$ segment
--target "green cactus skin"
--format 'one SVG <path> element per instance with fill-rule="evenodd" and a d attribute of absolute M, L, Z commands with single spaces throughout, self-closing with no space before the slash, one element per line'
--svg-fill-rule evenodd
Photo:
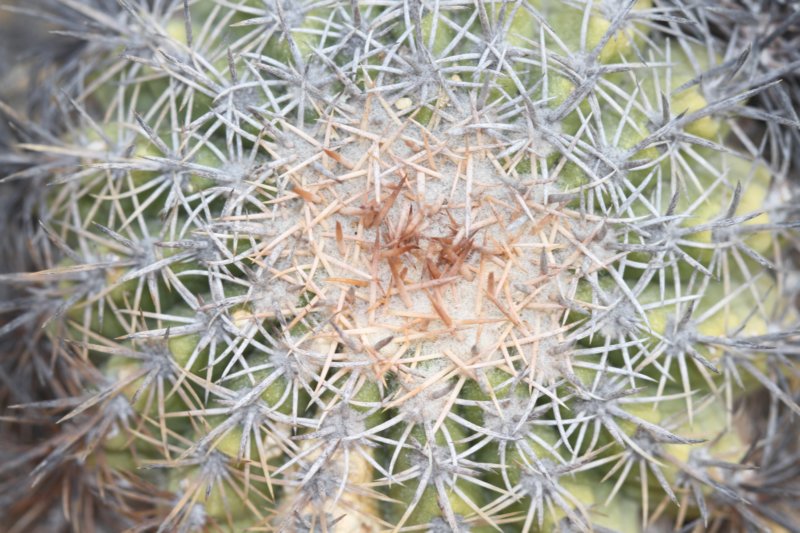
<path fill-rule="evenodd" d="M 735 506 L 742 530 L 786 527 L 791 517 L 768 510 L 745 485 L 770 482 L 750 472 L 752 457 L 773 457 L 772 434 L 754 445 L 735 428 L 740 400 L 766 390 L 773 419 L 798 415 L 797 314 L 788 302 L 788 256 L 797 242 L 786 167 L 764 153 L 779 135 L 769 124 L 763 140 L 743 133 L 741 117 L 796 129 L 796 122 L 774 111 L 755 111 L 750 103 L 778 82 L 752 74 L 750 48 L 722 45 L 703 24 L 714 10 L 658 0 L 407 0 L 171 0 L 61 6 L 93 28 L 70 32 L 90 68 L 63 68 L 54 79 L 71 81 L 47 96 L 61 107 L 60 133 L 31 135 L 15 149 L 34 158 L 39 177 L 48 183 L 40 216 L 52 252 L 40 272 L 3 275 L 0 280 L 25 288 L 39 307 L 56 361 L 72 369 L 55 405 L 70 442 L 41 464 L 89 457 L 84 468 L 134 479 L 128 499 L 150 487 L 149 499 L 110 502 L 128 528 L 165 532 L 232 531 L 654 531 L 659 527 L 722 527 Z"/>

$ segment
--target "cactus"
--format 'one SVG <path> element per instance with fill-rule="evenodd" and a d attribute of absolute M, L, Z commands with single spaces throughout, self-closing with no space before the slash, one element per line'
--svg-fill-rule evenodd
<path fill-rule="evenodd" d="M 790 162 L 798 123 L 778 80 L 797 66 L 795 62 L 771 75 L 759 62 L 765 57 L 715 27 L 731 12 L 658 0 L 339 1 L 223 0 L 82 3 L 63 0 L 48 7 L 64 33 L 80 43 L 33 93 L 48 108 L 29 117 L 5 104 L 0 109 L 16 128 L 15 166 L 4 179 L 33 185 L 31 211 L 42 222 L 18 238 L 35 250 L 35 270 L 0 275 L 15 292 L 3 309 L 18 312 L 0 333 L 36 332 L 36 375 L 45 392 L 13 401 L 10 424 L 47 426 L 17 461 L 0 468 L 7 475 L 33 463 L 33 474 L 10 477 L 21 501 L 64 501 L 61 523 L 89 532 L 110 513 L 120 529 L 168 531 L 653 531 L 660 527 L 795 531 L 797 508 L 772 492 L 796 490 L 797 448 L 798 393 L 796 284 L 791 258 L 798 248 Z M 46 512 L 9 507 L 17 531 Z"/>

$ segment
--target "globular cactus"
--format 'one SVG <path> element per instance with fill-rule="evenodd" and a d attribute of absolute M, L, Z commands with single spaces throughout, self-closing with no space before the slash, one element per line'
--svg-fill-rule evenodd
<path fill-rule="evenodd" d="M 9 401 L 14 424 L 47 426 L 18 459 L 0 467 L 22 500 L 5 505 L 19 530 L 45 514 L 42 501 L 64 506 L 51 522 L 90 532 L 99 522 L 134 531 L 533 531 L 796 530 L 798 349 L 793 266 L 798 221 L 790 165 L 798 122 L 780 82 L 797 64 L 771 72 L 760 61 L 773 57 L 739 39 L 735 25 L 719 29 L 735 9 L 657 0 L 323 0 L 59 1 L 50 18 L 77 44 L 32 93 L 47 105 L 32 119 L 7 105 L 1 109 L 14 127 L 18 162 L 6 178 L 42 186 L 29 209 L 42 223 L 18 237 L 34 251 L 39 270 L 1 276 L 17 293 L 3 309 L 18 313 L 0 332 L 11 335 L 28 323 L 38 343 L 40 401 Z M 34 461 L 31 477 L 9 474 Z M 770 106 L 754 105 L 767 92 Z"/>

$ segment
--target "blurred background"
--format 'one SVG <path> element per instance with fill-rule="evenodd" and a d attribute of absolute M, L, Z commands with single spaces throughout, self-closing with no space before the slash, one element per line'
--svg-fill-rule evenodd
<path fill-rule="evenodd" d="M 25 72 L 26 67 L 34 58 L 33 54 L 49 36 L 47 29 L 43 23 L 31 17 L 20 15 L 17 11 L 20 7 L 20 2 L 16 0 L 0 0 L 0 99 L 11 105 L 20 105 L 27 84 Z M 3 122 L 0 127 L 7 128 L 7 124 Z"/>
<path fill-rule="evenodd" d="M 0 105 L 4 104 L 24 117 L 28 101 L 27 96 L 32 91 L 33 68 L 44 51 L 58 42 L 58 38 L 53 35 L 43 20 L 26 14 L 25 8 L 36 13 L 39 0 L 29 0 L 24 3 L 18 0 L 0 0 Z M 19 226 L 18 214 L 21 197 L 29 185 L 18 180 L 0 184 L 0 224 L 5 228 Z M 0 112 L 0 180 L 21 168 L 25 163 L 12 150 L 4 150 L 15 142 L 12 136 L 12 127 L 6 117 Z M 0 232 L 0 273 L 18 271 L 26 266 L 26 260 L 14 238 L 15 231 Z M 0 302 L 6 300 L 8 287 L 4 283 L 0 287 Z"/>

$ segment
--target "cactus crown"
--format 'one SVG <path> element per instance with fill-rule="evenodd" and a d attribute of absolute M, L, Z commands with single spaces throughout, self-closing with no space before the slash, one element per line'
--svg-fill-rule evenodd
<path fill-rule="evenodd" d="M 36 163 L 15 177 L 45 177 L 50 186 L 41 213 L 48 248 L 42 272 L 2 277 L 30 288 L 24 303 L 43 319 L 59 364 L 69 367 L 61 424 L 72 438 L 42 464 L 101 455 L 92 467 L 127 480 L 131 493 L 147 494 L 148 523 L 160 531 L 237 530 L 252 526 L 282 531 L 439 531 L 643 529 L 665 520 L 725 523 L 724 508 L 755 501 L 740 470 L 748 447 L 732 428 L 733 397 L 764 385 L 773 399 L 773 418 L 799 412 L 788 382 L 794 312 L 786 306 L 783 255 L 794 237 L 783 147 L 796 122 L 781 110 L 755 110 L 748 102 L 780 87 L 745 46 L 719 47 L 706 12 L 658 1 L 248 1 L 198 0 L 61 6 L 72 15 L 61 20 L 85 45 L 56 77 L 64 91 L 49 95 L 61 116 L 58 134 L 27 128 L 23 145 Z M 116 496 L 126 518 L 141 525 L 141 502 L 129 494 Z M 758 505 L 739 519 L 760 528 L 777 519 Z M 774 122 L 758 139 L 742 128 L 740 118 Z M 690 504 L 682 512 L 661 498 Z M 133 476 L 129 462 L 147 469 Z"/>

